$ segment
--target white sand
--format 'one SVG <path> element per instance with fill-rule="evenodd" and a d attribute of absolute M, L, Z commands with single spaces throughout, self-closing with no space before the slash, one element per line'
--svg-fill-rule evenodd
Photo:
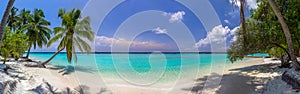
<path fill-rule="evenodd" d="M 281 76 L 283 72 L 287 70 L 286 68 L 278 68 L 277 66 L 281 65 L 279 60 L 273 60 L 272 58 L 268 58 L 266 59 L 261 59 L 253 60 L 246 62 L 244 66 L 243 65 L 238 67 L 232 68 L 229 69 L 238 69 L 236 70 L 231 70 L 227 71 L 227 76 L 224 76 L 219 89 L 217 93 L 224 94 L 299 94 L 292 89 L 292 87 L 281 80 Z"/>
<path fill-rule="evenodd" d="M 266 94 L 277 94 L 273 92 L 283 91 L 287 91 L 284 93 L 294 93 L 290 86 L 286 84 L 278 78 L 282 73 L 286 69 L 279 69 L 272 66 L 267 65 L 273 62 L 278 63 L 278 61 L 273 61 L 269 59 L 263 59 L 259 58 L 243 62 L 231 64 L 225 69 L 223 78 L 219 87 L 209 90 L 202 90 L 203 84 L 206 80 L 202 77 L 188 80 L 184 81 L 179 81 L 179 85 L 175 87 L 171 88 L 162 88 L 142 86 L 130 85 L 124 84 L 126 82 L 119 82 L 123 84 L 110 84 L 105 80 L 101 79 L 101 75 L 97 73 L 93 72 L 89 73 L 77 71 L 66 75 L 61 75 L 63 74 L 60 69 L 56 70 L 53 70 L 54 66 L 50 66 L 48 65 L 47 69 L 41 68 L 32 68 L 24 67 L 23 64 L 18 64 L 14 62 L 8 62 L 7 65 L 12 65 L 19 70 L 10 71 L 12 75 L 17 75 L 20 77 L 26 78 L 24 81 L 19 78 L 10 77 L 0 71 L 0 83 L 9 80 L 19 80 L 18 88 L 16 92 L 22 92 L 30 94 L 36 92 L 28 91 L 37 87 L 45 82 L 47 82 L 54 87 L 55 92 L 67 92 L 67 88 L 69 88 L 73 91 L 80 91 L 77 86 L 81 85 L 81 87 L 85 93 L 91 93 L 93 94 L 103 92 L 105 92 L 101 94 L 111 94 L 109 93 L 118 94 L 179 94 L 202 93 L 206 93 L 204 92 L 211 94 L 217 93 L 226 94 L 248 94 L 259 93 L 263 92 Z M 14 72 L 15 71 L 19 71 L 23 73 Z"/>

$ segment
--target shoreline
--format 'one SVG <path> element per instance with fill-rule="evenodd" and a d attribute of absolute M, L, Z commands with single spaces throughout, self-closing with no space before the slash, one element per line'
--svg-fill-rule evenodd
<path fill-rule="evenodd" d="M 62 70 L 52 65 L 47 65 L 47 68 L 32 68 L 23 66 L 27 63 L 6 62 L 8 65 L 12 65 L 17 68 L 19 68 L 20 73 L 15 73 L 13 69 L 13 71 L 8 71 L 14 74 L 19 75 L 23 75 L 23 77 L 28 79 L 23 80 L 18 78 L 11 78 L 14 80 L 19 80 L 19 84 L 28 88 L 23 89 L 30 93 L 35 93 L 25 89 L 32 89 L 37 87 L 42 86 L 46 83 L 49 83 L 56 92 L 67 92 L 68 90 L 74 92 L 80 92 L 81 89 L 85 92 L 94 93 L 103 92 L 117 94 L 127 94 L 125 93 L 138 94 L 143 93 L 147 94 L 151 94 L 156 93 L 156 94 L 175 93 L 195 93 L 204 92 L 230 94 L 225 92 L 232 92 L 230 87 L 233 84 L 237 86 L 241 85 L 241 83 L 244 83 L 242 78 L 240 81 L 235 80 L 240 77 L 238 76 L 235 77 L 236 74 L 247 75 L 252 75 L 247 78 L 243 80 L 248 79 L 257 76 L 261 76 L 260 72 L 254 71 L 254 74 L 252 70 L 259 70 L 259 68 L 265 64 L 272 64 L 270 63 L 266 63 L 263 58 L 255 58 L 253 59 L 247 60 L 228 65 L 226 64 L 223 77 L 220 85 L 218 88 L 210 90 L 201 90 L 204 84 L 206 75 L 204 75 L 196 79 L 203 79 L 201 80 L 196 80 L 186 81 L 180 82 L 180 85 L 172 88 L 159 88 L 155 87 L 151 88 L 151 87 L 128 85 L 120 83 L 121 84 L 106 84 L 111 82 L 108 82 L 101 78 L 101 75 L 98 73 L 88 73 L 77 71 L 66 75 L 62 75 Z M 252 66 L 256 66 L 251 68 L 246 71 L 241 71 L 241 69 L 246 67 L 250 67 Z M 255 88 L 257 92 L 259 89 L 263 88 L 264 84 L 261 85 Z M 247 91 L 248 88 L 242 87 L 245 89 L 240 89 L 241 93 Z M 195 86 L 194 82 L 195 83 L 202 83 L 202 85 Z M 266 78 L 275 78 L 272 76 L 266 76 Z M 5 82 L 5 78 L 1 80 L 1 82 Z M 277 73 L 277 77 L 281 73 Z M 237 83 L 233 83 L 234 80 Z M 27 84 L 31 82 L 31 85 Z M 81 88 L 80 90 L 79 85 Z M 252 88 L 254 87 L 247 87 Z M 36 60 L 36 58 L 33 59 Z"/>

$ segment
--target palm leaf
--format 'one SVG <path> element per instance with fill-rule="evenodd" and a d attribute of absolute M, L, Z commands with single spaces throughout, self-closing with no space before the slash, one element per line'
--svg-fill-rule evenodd
<path fill-rule="evenodd" d="M 65 34 L 62 32 L 58 34 L 57 34 L 48 41 L 47 46 L 48 47 L 53 43 L 57 41 L 61 38 L 63 38 L 61 37 Z M 62 41 L 64 40 L 60 40 Z M 61 43 L 62 43 L 63 42 L 61 42 Z"/>
<path fill-rule="evenodd" d="M 54 34 L 58 34 L 57 33 L 66 31 L 66 29 L 62 27 L 55 27 L 54 30 Z"/>
<path fill-rule="evenodd" d="M 81 45 L 77 39 L 78 38 L 74 38 L 73 41 L 74 42 L 73 46 L 76 47 L 82 52 L 84 51 Z"/>
<path fill-rule="evenodd" d="M 87 53 L 90 53 L 91 49 L 90 45 L 84 41 L 84 40 L 79 37 L 77 37 L 77 39 L 79 43 Z"/>
<path fill-rule="evenodd" d="M 57 50 L 64 49 L 67 42 L 65 37 L 63 37 L 59 45 L 58 46 Z"/>

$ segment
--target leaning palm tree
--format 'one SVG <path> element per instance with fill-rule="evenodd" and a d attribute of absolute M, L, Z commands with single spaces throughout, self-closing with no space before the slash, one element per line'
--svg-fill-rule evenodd
<path fill-rule="evenodd" d="M 289 50 L 289 53 L 291 57 L 292 61 L 295 66 L 295 69 L 299 70 L 300 69 L 300 65 L 294 53 L 295 53 L 294 50 L 293 42 L 292 41 L 290 32 L 288 27 L 279 9 L 276 5 L 275 1 L 273 0 L 267 0 L 270 5 L 271 6 L 281 25 L 285 35 Z M 246 0 L 240 0 L 240 6 L 241 4 L 240 11 L 240 15 L 241 21 L 240 21 L 242 26 L 244 41 L 244 43 L 246 43 L 247 33 L 246 31 L 245 18 L 244 16 L 245 14 L 244 10 L 246 2 L 244 1 Z M 235 2 L 238 0 L 232 0 Z"/>
<path fill-rule="evenodd" d="M 294 50 L 293 42 L 292 41 L 290 31 L 287 24 L 286 23 L 283 16 L 282 15 L 279 9 L 276 5 L 275 1 L 273 0 L 268 0 L 269 3 L 278 19 L 278 20 L 280 23 L 284 32 L 288 46 L 289 50 L 289 53 L 291 57 L 293 63 L 295 67 L 295 69 L 299 70 L 300 68 L 300 66 L 294 53 L 295 53 Z"/>
<path fill-rule="evenodd" d="M 47 44 L 47 43 L 50 38 L 50 34 L 53 32 L 48 27 L 50 24 L 50 22 L 46 20 L 43 12 L 41 9 L 35 9 L 32 15 L 26 16 L 26 12 L 27 14 L 26 10 L 23 15 L 26 17 L 21 19 L 27 19 L 27 23 L 26 21 L 23 22 L 26 22 L 22 24 L 25 24 L 21 27 L 23 31 L 24 30 L 25 30 L 25 34 L 29 37 L 29 48 L 27 52 L 26 58 L 28 58 L 30 52 L 31 46 L 33 46 L 35 50 L 37 46 L 40 48 L 42 48 L 43 45 Z"/>
<path fill-rule="evenodd" d="M 81 11 L 77 9 L 73 9 L 69 12 L 66 12 L 65 9 L 59 9 L 59 11 L 58 15 L 62 20 L 62 25 L 63 26 L 54 28 L 54 30 L 55 36 L 50 39 L 47 45 L 48 46 L 49 46 L 56 41 L 60 40 L 60 42 L 57 48 L 57 52 L 53 53 L 55 54 L 47 60 L 45 62 L 41 63 L 40 67 L 45 67 L 45 64 L 47 64 L 59 53 L 63 50 L 65 49 L 66 51 L 67 57 L 69 64 L 72 60 L 73 55 L 75 59 L 76 62 L 77 60 L 76 53 L 76 49 L 78 49 L 82 52 L 86 51 L 88 54 L 91 50 L 91 49 L 90 45 L 85 41 L 88 40 L 92 42 L 94 39 L 95 34 L 94 33 L 91 29 L 90 24 L 90 17 L 86 17 L 82 19 L 81 18 Z"/>
<path fill-rule="evenodd" d="M 2 43 L 2 38 L 4 34 L 5 27 L 10 13 L 10 11 L 12 8 L 15 1 L 16 0 L 9 0 L 5 10 L 4 13 L 4 14 L 1 21 L 0 26 L 0 48 Z"/>

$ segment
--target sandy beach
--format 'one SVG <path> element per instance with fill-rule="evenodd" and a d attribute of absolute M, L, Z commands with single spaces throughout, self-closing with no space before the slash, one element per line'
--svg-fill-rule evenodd
<path fill-rule="evenodd" d="M 249 60 L 231 64 L 225 67 L 224 75 L 220 84 L 218 88 L 213 89 L 209 90 L 203 90 L 203 85 L 206 80 L 206 76 L 200 77 L 193 80 L 188 81 L 184 81 L 175 87 L 169 88 L 154 88 L 142 86 L 131 86 L 124 84 L 125 85 L 117 84 L 110 84 L 107 81 L 103 80 L 99 74 L 91 72 L 92 73 L 83 73 L 79 71 L 68 73 L 64 68 L 50 65 L 46 68 L 31 68 L 23 66 L 25 63 L 8 62 L 7 64 L 13 67 L 13 69 L 9 71 L 10 77 L 1 72 L 1 78 L 0 82 L 4 82 L 10 80 L 15 80 L 18 82 L 17 87 L 25 87 L 21 89 L 17 89 L 13 92 L 27 92 L 28 94 L 45 92 L 49 91 L 59 93 L 68 93 L 66 92 L 78 93 L 97 94 L 95 93 L 108 94 L 150 94 L 191 94 L 205 93 L 216 94 L 267 94 L 276 92 L 276 88 L 271 90 L 269 87 L 273 87 L 277 84 L 271 84 L 280 82 L 280 87 L 285 86 L 285 92 L 295 92 L 290 86 L 285 84 L 285 82 L 281 81 L 279 77 L 280 77 L 283 71 L 288 70 L 277 68 L 280 62 L 269 59 L 259 58 Z M 47 82 L 49 86 L 43 85 Z M 37 88 L 41 86 L 45 88 Z"/>

